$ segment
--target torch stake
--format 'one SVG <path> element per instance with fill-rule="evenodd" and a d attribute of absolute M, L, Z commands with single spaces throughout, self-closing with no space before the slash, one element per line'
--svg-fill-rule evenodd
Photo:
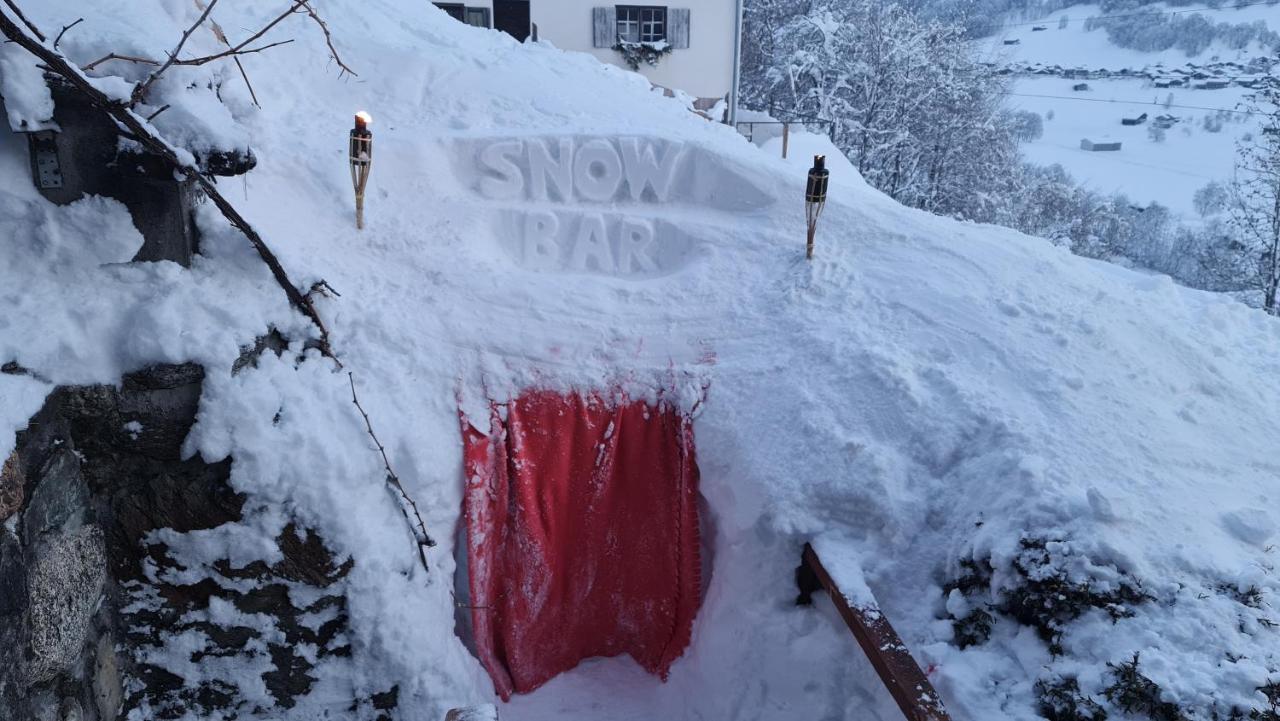
<path fill-rule="evenodd" d="M 365 193 L 371 169 L 372 159 L 372 133 L 360 122 L 351 132 L 350 139 L 350 167 L 356 206 L 356 224 L 358 229 L 362 229 L 364 225 L 364 203 Z"/>
<path fill-rule="evenodd" d="M 811 260 L 814 254 L 815 238 L 817 222 L 825 206 L 829 181 L 829 171 L 825 167 L 825 155 L 815 155 L 814 164 L 808 175 L 806 190 L 806 212 L 807 228 L 806 259 Z"/>

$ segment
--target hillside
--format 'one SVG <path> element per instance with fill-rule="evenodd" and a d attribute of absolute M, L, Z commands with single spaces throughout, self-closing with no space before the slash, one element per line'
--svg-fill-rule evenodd
<path fill-rule="evenodd" d="M 1280 27 L 1280 9 L 1267 3 L 1243 3 L 1244 7 L 1155 4 L 1137 9 L 1107 11 L 1098 5 L 1076 5 L 1041 16 L 1014 14 L 992 36 L 977 43 L 979 52 L 988 62 L 1012 72 L 1010 107 L 1035 112 L 1045 118 L 1043 136 L 1022 145 L 1028 161 L 1040 164 L 1060 164 L 1079 180 L 1103 193 L 1122 192 L 1141 205 L 1156 202 L 1170 208 L 1182 222 L 1198 220 L 1192 201 L 1194 192 L 1211 181 L 1228 181 L 1234 169 L 1236 143 L 1244 136 L 1261 132 L 1261 120 L 1239 112 L 1253 85 L 1276 75 L 1274 46 L 1252 41 L 1236 47 L 1217 37 L 1193 54 L 1181 46 L 1145 50 L 1118 44 L 1096 18 L 1114 17 L 1137 25 L 1139 12 L 1165 13 L 1162 20 L 1196 18 L 1237 28 L 1260 27 L 1275 33 Z M 1151 123 L 1125 128 L 1120 120 L 1144 114 L 1173 118 L 1159 140 L 1148 136 Z M 1120 152 L 1087 152 L 1079 147 L 1084 137 L 1099 142 L 1122 142 Z M 1074 90 L 1081 83 L 1089 89 Z"/>
<path fill-rule="evenodd" d="M 819 538 L 861 573 L 959 721 L 1033 720 L 1064 677 L 1120 719 L 1111 668 L 1141 653 L 1140 672 L 1191 719 L 1273 708 L 1259 688 L 1280 678 L 1280 581 L 1275 574 L 1280 431 L 1280 324 L 1229 299 L 1077 256 L 1036 237 L 906 210 L 837 168 L 812 263 L 803 260 L 803 173 L 650 89 L 642 78 L 581 56 L 461 25 L 428 4 L 406 0 L 316 0 L 352 77 L 335 69 L 324 35 L 298 17 L 268 37 L 295 41 L 242 60 L 262 107 L 255 107 L 234 64 L 175 67 L 158 88 L 156 128 L 188 149 L 251 146 L 258 167 L 218 185 L 271 245 L 300 287 L 322 279 L 342 295 L 317 299 L 343 370 L 305 345 L 313 329 L 287 302 L 245 239 L 207 204 L 200 206 L 201 255 L 189 270 L 170 263 L 127 263 L 142 240 L 122 205 L 99 197 L 55 207 L 32 189 L 24 138 L 0 133 L 0 358 L 32 372 L 0 375 L 0 459 L 56 384 L 111 383 L 150 364 L 195 361 L 207 374 L 186 452 L 210 463 L 231 457 L 230 484 L 246 497 L 244 520 L 201 532 L 157 534 L 183 562 L 166 580 L 193 586 L 281 554 L 276 540 L 292 519 L 321 531 L 337 556 L 353 560 L 345 589 L 351 657 L 316 660 L 316 684 L 290 707 L 276 706 L 262 684 L 274 661 L 251 643 L 244 660 L 204 657 L 210 633 L 165 637 L 145 660 L 171 671 L 184 691 L 216 687 L 233 701 L 183 718 L 363 718 L 350 701 L 398 685 L 396 719 L 439 719 L 451 706 L 494 701 L 492 682 L 455 633 L 455 559 L 463 486 L 458 404 L 473 417 L 522 389 L 669 385 L 686 408 L 708 389 L 695 421 L 711 577 L 689 648 L 663 684 L 626 658 L 593 660 L 501 708 L 503 720 L 596 719 L 893 719 L 896 713 L 829 603 L 796 609 L 793 573 L 803 542 Z M 162 57 L 201 12 L 191 3 L 162 0 L 48 0 L 23 3 L 33 23 L 53 31 L 84 16 L 59 47 L 80 65 L 112 52 Z M 570 195 L 523 182 L 540 147 L 611 153 L 646 147 L 679 159 L 665 188 L 638 195 L 581 182 Z M 390 458 L 438 541 L 422 574 L 358 412 L 349 371 Z M 354 229 L 346 136 L 355 110 L 373 113 L 376 148 L 364 231 Z M 243 36 L 279 12 L 271 3 L 236 3 L 212 13 L 229 35 Z M 213 606 L 193 613 L 214 628 L 263 626 L 262 615 Z M 275 328 L 291 342 L 233 375 L 243 349 Z M 32 59 L 6 44 L 0 63 L 5 82 L 37 73 Z M 972 632 L 978 610 L 991 616 L 990 637 L 959 648 L 955 622 Z M 97 67 L 92 75 L 141 81 L 148 69 L 124 61 Z M 623 244 L 624 223 L 654 233 L 642 251 Z M 583 246 L 582 224 L 605 226 L 610 246 Z M 543 254 L 547 216 L 554 218 L 564 252 Z M 197 33 L 191 52 L 218 52 L 215 36 Z M 518 172 L 492 172 L 495 146 Z"/>

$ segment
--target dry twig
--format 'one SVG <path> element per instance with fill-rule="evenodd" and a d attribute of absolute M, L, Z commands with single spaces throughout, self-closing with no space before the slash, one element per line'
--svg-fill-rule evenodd
<path fill-rule="evenodd" d="M 84 66 L 83 70 L 87 72 L 92 70 L 99 65 L 110 60 L 124 60 L 140 64 L 159 65 L 157 62 L 149 59 L 112 53 L 109 54 Z"/>
<path fill-rule="evenodd" d="M 233 46 L 216 22 L 210 21 L 215 36 L 227 46 L 227 50 L 210 55 L 185 59 L 181 59 L 177 56 L 193 32 L 208 20 L 211 12 L 218 0 L 210 0 L 207 6 L 197 0 L 197 7 L 201 7 L 202 12 L 196 23 L 186 30 L 179 42 L 163 64 L 151 61 L 112 54 L 85 67 L 85 71 L 110 58 L 125 59 L 160 66 L 134 90 L 133 99 L 134 105 L 144 99 L 148 90 L 166 70 L 173 66 L 198 66 L 229 57 L 234 59 L 256 105 L 260 105 L 247 73 L 238 58 L 242 55 L 259 53 L 269 49 L 294 42 L 293 38 L 255 47 L 249 47 L 282 21 L 295 13 L 304 12 L 320 27 L 333 60 L 340 68 L 342 73 L 359 75 L 343 62 L 335 47 L 327 24 L 309 4 L 309 0 L 292 0 L 289 7 L 248 38 Z"/>
<path fill-rule="evenodd" d="M 251 96 L 252 102 L 256 107 L 261 108 L 261 105 L 256 95 L 256 93 L 242 64 L 239 58 L 235 57 L 233 59 L 242 77 Z"/>
<path fill-rule="evenodd" d="M 342 61 L 333 44 L 332 37 L 326 24 L 308 3 L 308 0 L 301 0 L 300 5 L 305 7 L 307 13 L 320 27 L 324 35 L 332 58 L 342 71 L 349 74 L 358 77 L 358 74 L 354 71 Z"/>
<path fill-rule="evenodd" d="M 325 297 L 341 297 L 341 293 L 337 291 L 325 280 L 321 279 L 312 285 L 307 295 L 312 296 L 318 294 Z"/>
<path fill-rule="evenodd" d="M 254 106 L 261 108 L 261 105 L 246 71 L 239 57 L 232 57 L 242 77 L 251 96 Z M 226 47 L 231 48 L 231 44 L 227 38 L 225 33 L 216 21 L 210 18 L 210 24 L 211 30 L 217 39 Z M 204 9 L 203 0 L 194 0 L 198 8 Z"/>
<path fill-rule="evenodd" d="M 429 572 L 426 549 L 436 546 L 435 542 L 429 535 L 415 502 L 406 492 L 400 480 L 391 467 L 385 448 L 373 430 L 369 416 L 360 403 L 357 396 L 353 373 L 348 372 L 349 380 L 352 393 L 352 401 L 365 421 L 367 433 L 372 439 L 381 455 L 387 475 L 386 481 L 393 491 L 393 496 L 398 493 L 397 501 L 415 539 L 421 563 L 424 569 Z"/>
<path fill-rule="evenodd" d="M 184 60 L 179 60 L 172 63 L 173 65 L 182 66 L 198 66 L 227 57 L 239 57 L 237 56 L 262 52 L 268 49 L 294 42 L 293 38 L 285 40 L 274 42 L 263 46 L 240 50 L 231 50 L 231 49 L 208 56 Z"/>
<path fill-rule="evenodd" d="M 288 9 L 283 12 L 262 28 L 257 32 L 244 41 L 231 48 L 231 53 L 238 53 L 246 47 L 264 35 L 276 25 L 291 15 L 301 6 L 305 4 L 308 0 L 294 0 Z"/>
<path fill-rule="evenodd" d="M 60 42 L 64 34 L 70 29 L 84 21 L 84 18 L 80 18 L 68 25 L 64 26 L 58 34 L 53 44 L 53 48 L 57 50 Z"/>
<path fill-rule="evenodd" d="M 169 53 L 168 58 L 164 64 L 150 74 L 147 79 L 134 89 L 133 98 L 135 104 L 145 97 L 148 90 L 163 73 L 178 60 L 178 55 L 187 41 L 197 28 L 205 22 L 218 0 L 211 0 L 194 24 L 184 31 L 178 43 L 173 51 Z"/>
<path fill-rule="evenodd" d="M 303 12 L 317 24 L 324 35 L 331 57 L 343 73 L 359 76 L 356 72 L 343 62 L 337 51 L 327 24 L 309 4 L 309 0 L 292 0 L 289 7 L 244 41 L 232 46 L 221 27 L 208 17 L 218 0 L 211 0 L 207 6 L 197 0 L 197 5 L 202 11 L 197 21 L 184 32 L 181 39 L 163 63 L 145 58 L 111 53 L 82 67 L 87 72 L 109 60 L 123 60 L 157 67 L 146 79 L 135 88 L 132 97 L 135 105 L 144 99 L 148 91 L 171 66 L 195 67 L 229 57 L 233 59 L 248 88 L 255 105 L 261 107 L 251 82 L 239 56 L 257 53 L 294 42 L 293 38 L 255 47 L 248 47 L 292 14 Z M 213 33 L 228 49 L 211 55 L 182 59 L 178 55 L 194 31 L 206 22 L 210 23 Z M 27 22 L 12 0 L 4 0 L 22 19 Z M 27 26 L 42 41 L 46 38 L 28 21 Z M 63 33 L 80 22 L 82 19 L 63 28 Z"/>

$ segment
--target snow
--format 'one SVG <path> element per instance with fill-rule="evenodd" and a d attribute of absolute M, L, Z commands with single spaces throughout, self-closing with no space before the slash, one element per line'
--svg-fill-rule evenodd
<path fill-rule="evenodd" d="M 5 99 L 6 113 L 9 126 L 14 132 L 41 130 L 52 127 L 53 103 L 51 94 L 42 77 L 42 73 L 34 59 L 24 50 L 11 43 L 0 44 L 0 96 Z"/>
<path fill-rule="evenodd" d="M 1026 160 L 1041 165 L 1060 164 L 1078 180 L 1099 192 L 1124 192 L 1136 203 L 1160 202 L 1186 221 L 1198 219 L 1193 203 L 1194 192 L 1212 181 L 1225 182 L 1232 177 L 1236 160 L 1235 146 L 1244 134 L 1261 132 L 1261 119 L 1234 112 L 1223 115 L 1222 130 L 1213 133 L 1204 127 L 1205 116 L 1219 116 L 1214 109 L 1239 110 L 1249 90 L 1237 87 L 1214 90 L 1175 88 L 1160 89 L 1143 80 L 1077 80 L 1045 76 L 1018 78 L 1013 85 L 1009 107 L 1036 112 L 1045 117 L 1043 137 L 1020 145 Z M 1148 134 L 1152 119 L 1165 113 L 1181 120 L 1166 131 L 1163 141 L 1152 140 Z M 1121 151 L 1093 152 L 1080 149 L 1080 140 L 1086 138 L 1096 142 L 1121 141 Z M 1123 126 L 1120 119 L 1136 117 L 1146 112 L 1150 119 L 1140 126 Z M 1092 90 L 1075 93 L 1071 86 L 1086 81 Z"/>
<path fill-rule="evenodd" d="M 0 362 L 16 361 L 47 380 L 0 374 L 0 456 L 53 383 L 108 383 L 149 363 L 196 360 L 208 371 L 197 424 L 185 447 L 209 462 L 232 456 L 232 485 L 250 496 L 252 533 L 206 532 L 187 540 L 191 554 L 271 556 L 262 543 L 294 516 L 356 562 L 346 583 L 360 688 L 399 682 L 403 718 L 441 718 L 448 707 L 493 702 L 490 680 L 454 633 L 453 557 L 462 486 L 457 411 L 535 384 L 561 388 L 678 385 L 687 404 L 711 383 L 696 424 L 712 573 L 691 646 L 665 685 L 625 659 L 596 659 L 501 708 L 503 719 L 894 719 L 892 706 L 829 603 L 795 609 L 793 571 L 805 540 L 837 538 L 827 562 L 864 581 L 959 719 L 1033 719 L 1035 680 L 1045 673 L 1079 673 L 1082 690 L 1098 695 L 1107 667 L 1141 649 L 1145 672 L 1178 702 L 1260 704 L 1255 688 L 1280 666 L 1275 635 L 1258 613 L 1215 591 L 1222 584 L 1258 586 L 1269 609 L 1280 586 L 1271 570 L 1280 467 L 1274 451 L 1280 427 L 1280 324 L 1231 300 L 1069 254 L 1041 239 L 903 209 L 833 163 L 830 202 L 818 228 L 816 259 L 804 261 L 803 172 L 820 142 L 798 134 L 787 161 L 653 93 L 640 77 L 577 55 L 457 24 L 424 3 L 405 0 L 316 1 L 353 76 L 339 76 L 318 29 L 295 17 L 267 37 L 297 40 L 243 61 L 263 107 L 254 110 L 237 72 L 223 63 L 182 70 L 163 97 L 176 105 L 155 123 L 187 118 L 221 142 L 249 142 L 260 165 L 221 189 L 270 243 L 301 287 L 323 278 L 343 295 L 317 301 L 345 370 L 302 346 L 310 327 L 288 305 L 249 245 L 206 204 L 199 209 L 203 254 L 193 266 L 123 263 L 140 240 L 121 205 L 96 198 L 55 208 L 32 190 L 21 138 L 0 139 Z M 941 584 L 970 556 L 991 557 L 1001 589 L 1024 532 L 1054 537 L 1054 562 L 1071 573 L 1111 582 L 1123 570 L 1157 598 L 1116 623 L 1096 610 L 1071 623 L 1056 659 L 1030 629 L 1000 618 L 988 644 L 957 649 Z M 45 29 L 85 16 L 63 43 L 79 61 L 124 47 L 159 57 L 199 12 L 193 5 L 159 0 L 54 0 L 24 5 Z M 390 458 L 438 542 L 425 575 L 350 396 L 349 370 Z M 377 119 L 365 231 L 355 231 L 345 143 L 352 113 L 366 108 Z M 606 181 L 629 142 L 680 158 L 666 192 L 656 170 L 648 193 Z M 293 340 L 287 352 L 232 375 L 240 349 L 273 326 Z M 597 159 L 569 177 L 574 193 L 530 174 L 536 161 L 554 173 L 561 147 Z M 215 8 L 214 19 L 235 36 L 262 25 L 270 3 Z M 215 674 L 260 699 L 259 670 L 182 666 L 179 675 Z M 194 81 L 219 82 L 227 114 L 206 112 L 208 97 L 179 90 Z M 313 718 L 341 711 L 320 695 L 272 718 Z M 94 70 L 139 79 L 139 68 L 123 63 Z M 192 54 L 218 47 L 197 33 Z"/>
<path fill-rule="evenodd" d="M 812 166 L 814 156 L 823 155 L 826 159 L 826 166 L 831 173 L 850 182 L 861 182 L 861 178 L 852 164 L 844 154 L 836 148 L 827 135 L 793 130 L 788 140 L 788 151 L 787 160 L 804 172 Z M 779 136 L 765 141 L 762 145 L 766 152 L 781 157 L 783 139 Z"/>

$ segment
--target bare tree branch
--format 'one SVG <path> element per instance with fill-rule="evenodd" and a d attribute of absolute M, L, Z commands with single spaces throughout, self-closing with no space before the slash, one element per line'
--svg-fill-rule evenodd
<path fill-rule="evenodd" d="M 238 57 L 232 57 L 250 93 L 251 98 L 255 107 L 262 108 L 246 71 L 242 63 Z M 210 26 L 213 33 L 218 40 L 228 48 L 232 47 L 220 25 L 214 20 L 210 18 Z M 203 0 L 195 0 L 197 6 L 203 9 Z"/>
<path fill-rule="evenodd" d="M 170 144 L 151 130 L 143 119 L 129 108 L 113 100 L 95 86 L 84 73 L 42 42 L 28 35 L 4 13 L 0 11 L 0 33 L 30 52 L 45 63 L 48 67 L 91 101 L 93 105 L 106 114 L 126 132 L 131 134 L 150 152 L 160 157 L 174 169 L 178 177 L 194 181 L 230 223 L 246 237 L 270 270 L 275 280 L 285 293 L 291 305 L 310 320 L 318 329 L 320 337 L 318 342 L 321 353 L 341 364 L 333 354 L 328 335 L 328 331 L 310 298 L 303 295 L 290 279 L 278 259 L 257 232 L 217 189 L 213 182 L 194 167 L 182 161 Z"/>
<path fill-rule="evenodd" d="M 400 480 L 391 467 L 385 448 L 374 432 L 368 414 L 358 400 L 353 373 L 348 372 L 352 395 L 352 401 L 365 421 L 367 433 L 372 439 L 381 455 L 387 475 L 386 481 L 393 490 L 393 494 L 398 493 L 397 501 L 415 539 L 420 560 L 424 570 L 430 572 L 425 550 L 436 545 L 428 533 L 417 506 L 413 499 L 406 492 Z"/>
<path fill-rule="evenodd" d="M 68 25 L 64 26 L 58 34 L 53 44 L 53 48 L 57 50 L 60 42 L 64 34 L 70 29 L 84 21 L 84 18 L 80 18 Z"/>
<path fill-rule="evenodd" d="M 310 18 L 318 24 L 324 34 L 331 56 L 335 63 L 340 67 L 341 71 L 349 74 L 358 78 L 358 74 L 343 62 L 333 44 L 332 37 L 327 25 L 308 3 L 308 0 L 301 0 L 301 4 L 305 9 Z"/>
<path fill-rule="evenodd" d="M 233 53 L 237 53 L 264 35 L 276 25 L 293 14 L 301 6 L 305 4 L 307 0 L 293 0 L 290 7 L 249 38 L 235 46 L 231 48 Z"/>
<path fill-rule="evenodd" d="M 181 66 L 199 66 L 219 59 L 261 52 L 268 49 L 294 42 L 294 38 L 286 40 L 275 42 L 259 47 L 241 50 L 230 49 L 213 55 L 184 60 L 179 60 L 172 63 L 172 65 Z"/>
<path fill-rule="evenodd" d="M 146 118 L 147 121 L 150 122 L 160 115 L 160 114 L 170 108 L 170 104 L 166 104 L 160 108 Z"/>
<path fill-rule="evenodd" d="M 158 78 L 178 59 L 178 55 L 187 41 L 197 28 L 205 22 L 218 0 L 211 0 L 194 24 L 184 31 L 173 51 L 169 53 L 167 61 L 156 70 L 152 72 L 146 80 L 133 90 L 133 98 L 135 103 L 139 102 Z"/>
<path fill-rule="evenodd" d="M 166 70 L 173 66 L 198 66 L 228 57 L 237 58 L 236 62 L 256 105 L 260 105 L 243 66 L 238 60 L 238 56 L 256 53 L 293 42 L 293 38 L 256 47 L 249 47 L 282 21 L 295 13 L 304 12 L 320 27 L 333 60 L 341 67 L 341 72 L 357 76 L 358 74 L 343 62 L 334 45 L 332 36 L 326 23 L 305 0 L 292 0 L 289 7 L 248 38 L 234 46 L 230 44 L 220 26 L 210 20 L 215 36 L 228 46 L 227 50 L 206 56 L 181 60 L 178 55 L 192 33 L 207 20 L 217 0 L 211 0 L 207 6 L 198 0 L 196 5 L 202 9 L 201 17 L 184 32 L 182 38 L 163 64 L 136 58 L 112 55 L 86 66 L 87 70 L 110 58 L 127 59 L 159 66 L 133 92 L 133 100 L 135 104 L 145 98 L 147 92 Z"/>
<path fill-rule="evenodd" d="M 337 291 L 325 280 L 321 279 L 313 284 L 308 292 L 309 296 L 317 294 L 327 297 L 334 296 L 341 297 L 341 293 Z"/>
<path fill-rule="evenodd" d="M 5 4 L 14 12 L 22 23 L 42 42 L 47 39 L 34 24 L 28 20 L 13 0 L 4 0 Z"/>
<path fill-rule="evenodd" d="M 159 63 L 149 59 L 132 56 L 123 55 L 111 53 L 84 66 L 83 70 L 87 72 L 92 70 L 99 65 L 110 60 L 123 60 L 136 63 L 152 65 L 159 65 Z"/>
<path fill-rule="evenodd" d="M 234 61 L 250 93 L 253 104 L 260 109 L 261 105 L 257 98 L 256 93 L 242 64 L 239 58 L 235 56 Z"/>

